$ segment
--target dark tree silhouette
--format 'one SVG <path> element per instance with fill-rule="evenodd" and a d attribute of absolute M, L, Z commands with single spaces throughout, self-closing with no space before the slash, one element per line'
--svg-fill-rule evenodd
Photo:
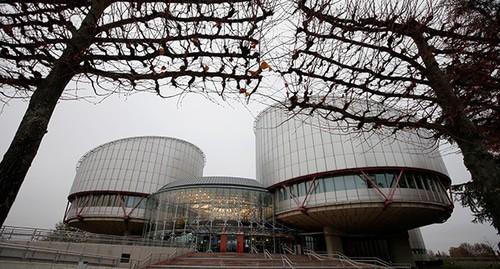
<path fill-rule="evenodd" d="M 70 82 L 74 82 L 78 88 L 90 87 L 98 96 L 123 91 L 150 91 L 166 98 L 188 92 L 226 96 L 233 94 L 250 95 L 261 81 L 259 43 L 259 32 L 265 25 L 265 19 L 273 14 L 262 0 L 152 1 L 132 0 L 128 1 L 102 0 L 51 0 L 47 1 L 23 0 L 0 3 L 0 102 L 7 102 L 12 98 L 29 98 L 29 105 L 12 142 L 0 164 L 0 227 L 5 219 L 40 145 L 57 102 L 62 98 L 79 98 L 77 91 L 67 89 Z"/>
<path fill-rule="evenodd" d="M 468 243 L 462 243 L 457 247 L 450 247 L 449 249 L 450 257 L 489 257 L 494 258 L 495 256 L 495 252 L 493 248 L 489 244 L 485 243 L 476 243 L 472 244 Z"/>
<path fill-rule="evenodd" d="M 288 109 L 300 109 L 308 113 L 318 113 L 328 119 L 349 121 L 357 130 L 372 131 L 382 127 L 391 128 L 396 132 L 401 129 L 426 129 L 432 132 L 430 139 L 445 139 L 457 145 L 463 154 L 464 163 L 472 175 L 472 182 L 455 187 L 461 191 L 462 204 L 470 207 L 476 216 L 476 221 L 491 221 L 494 227 L 500 232 L 500 167 L 499 163 L 500 113 L 499 99 L 500 65 L 500 2 L 492 0 L 428 1 L 406 0 L 402 1 L 320 0 L 299 0 L 294 13 L 298 18 L 289 65 L 281 70 L 288 97 Z"/>

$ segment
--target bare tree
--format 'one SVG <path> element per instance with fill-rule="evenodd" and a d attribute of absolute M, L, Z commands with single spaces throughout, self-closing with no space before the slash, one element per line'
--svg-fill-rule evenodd
<path fill-rule="evenodd" d="M 0 101 L 6 103 L 12 98 L 29 98 L 29 105 L 12 142 L 0 164 L 0 227 L 5 219 L 40 145 L 57 102 L 63 98 L 80 98 L 78 89 L 89 87 L 99 96 L 122 91 L 150 91 L 164 97 L 174 96 L 188 92 L 208 94 L 214 93 L 224 97 L 233 94 L 250 95 L 261 81 L 260 69 L 259 32 L 272 13 L 263 0 L 154 1 L 130 0 L 52 0 L 46 1 L 24 0 L 0 2 Z M 77 90 L 70 91 L 67 86 L 71 82 L 75 82 Z"/>
<path fill-rule="evenodd" d="M 489 245 L 486 243 L 476 243 L 472 244 L 468 243 L 461 243 L 460 246 L 456 247 L 450 247 L 449 249 L 450 257 L 489 257 L 494 258 L 495 256 L 495 252 L 493 248 Z"/>
<path fill-rule="evenodd" d="M 472 174 L 472 181 L 462 186 L 462 203 L 472 209 L 478 221 L 491 221 L 495 228 L 500 232 L 500 168 L 498 159 L 500 130 L 499 84 L 500 80 L 500 3 L 494 0 L 426 1 L 411 0 L 397 1 L 319 0 L 298 0 L 294 14 L 299 18 L 287 68 L 281 70 L 288 98 L 288 109 L 300 109 L 308 113 L 317 113 L 333 121 L 345 120 L 355 124 L 355 128 L 366 131 L 373 131 L 381 127 L 390 128 L 396 132 L 402 129 L 426 129 L 433 132 L 429 139 L 445 139 L 457 145 L 463 154 L 464 164 Z"/>

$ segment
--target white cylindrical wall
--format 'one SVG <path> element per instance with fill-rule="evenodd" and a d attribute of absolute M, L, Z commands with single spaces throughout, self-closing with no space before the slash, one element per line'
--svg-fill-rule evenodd
<path fill-rule="evenodd" d="M 145 206 L 148 195 L 155 192 L 168 183 L 179 180 L 194 178 L 202 176 L 205 159 L 203 152 L 193 144 L 175 138 L 146 136 L 129 138 L 113 141 L 102 145 L 90 151 L 81 158 L 78 164 L 75 179 L 68 198 L 70 204 L 66 212 L 64 221 L 71 226 L 96 233 L 117 234 L 141 234 L 146 212 Z"/>
<path fill-rule="evenodd" d="M 450 215 L 453 203 L 447 193 L 450 182 L 447 172 L 438 150 L 431 140 L 422 139 L 419 134 L 401 130 L 396 134 L 377 132 L 358 132 L 354 125 L 350 126 L 345 122 L 333 122 L 313 114 L 296 114 L 279 107 L 270 107 L 261 113 L 255 122 L 257 166 L 257 179 L 273 193 L 275 217 L 286 224 L 313 232 L 318 232 L 329 226 L 347 234 L 386 234 L 392 232 L 406 232 L 406 230 L 446 220 Z"/>
<path fill-rule="evenodd" d="M 353 131 L 341 122 L 332 122 L 317 116 L 297 115 L 280 108 L 270 107 L 261 113 L 257 119 L 255 124 L 257 167 L 257 180 L 267 187 L 292 179 L 314 174 L 335 171 L 362 168 L 397 167 L 424 169 L 447 175 L 446 169 L 437 148 L 432 141 L 420 138 L 416 133 L 401 131 L 394 136 L 390 134 L 386 136 L 365 132 L 361 133 Z"/>
<path fill-rule="evenodd" d="M 118 140 L 104 144 L 90 151 L 81 158 L 77 166 L 77 172 L 70 192 L 70 196 L 77 193 L 92 191 L 114 191 L 150 194 L 156 191 L 164 185 L 175 180 L 202 176 L 205 159 L 203 152 L 193 144 L 175 138 L 146 136 L 148 137 L 135 137 Z"/>

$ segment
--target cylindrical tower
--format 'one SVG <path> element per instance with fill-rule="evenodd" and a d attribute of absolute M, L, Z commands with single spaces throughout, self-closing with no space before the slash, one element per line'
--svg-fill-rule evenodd
<path fill-rule="evenodd" d="M 400 232 L 405 233 L 409 229 L 446 220 L 450 216 L 452 203 L 447 194 L 450 182 L 446 169 L 437 148 L 431 141 L 423 139 L 416 133 L 401 131 L 394 135 L 389 132 L 385 135 L 355 131 L 343 122 L 328 121 L 317 115 L 297 115 L 277 107 L 270 107 L 262 112 L 258 117 L 255 124 L 257 163 L 257 179 L 274 194 L 276 218 L 294 227 L 298 227 L 304 230 L 339 235 L 376 235 Z"/>
<path fill-rule="evenodd" d="M 146 197 L 156 191 L 166 184 L 170 182 L 186 178 L 198 177 L 202 175 L 205 162 L 205 156 L 199 148 L 188 142 L 174 138 L 145 136 L 121 139 L 104 144 L 86 153 L 77 164 L 76 175 L 68 199 L 68 206 L 64 220 L 71 226 L 92 232 L 110 234 L 140 234 L 144 225 Z"/>
<path fill-rule="evenodd" d="M 430 256 L 427 252 L 423 238 L 423 237 L 419 228 L 415 229 L 413 229 L 408 231 L 409 239 L 409 241 L 411 248 L 412 253 L 415 261 L 419 263 L 421 262 L 425 262 L 430 260 Z"/>

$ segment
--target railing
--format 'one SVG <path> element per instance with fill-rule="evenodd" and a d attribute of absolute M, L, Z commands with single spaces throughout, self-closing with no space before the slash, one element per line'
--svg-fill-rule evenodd
<path fill-rule="evenodd" d="M 304 252 L 309 258 L 310 260 L 311 258 L 312 257 L 320 261 L 326 260 L 325 259 L 325 257 L 319 254 L 318 254 L 311 250 L 307 249 L 305 249 Z"/>
<path fill-rule="evenodd" d="M 288 268 L 288 267 L 293 269 L 296 267 L 294 267 L 292 262 L 286 255 L 282 255 L 282 259 L 283 265 L 284 268 Z"/>
<path fill-rule="evenodd" d="M 252 245 L 251 248 L 250 254 L 251 253 L 257 253 L 255 254 L 259 253 L 257 248 L 256 247 Z"/>
<path fill-rule="evenodd" d="M 87 232 L 66 230 L 56 230 L 7 226 L 3 226 L 0 230 L 0 250 L 1 256 L 26 260 L 43 260 L 51 262 L 61 262 L 65 263 L 86 262 L 94 265 L 119 266 L 121 257 L 100 255 L 96 254 L 77 252 L 66 250 L 36 246 L 34 242 L 56 242 L 79 243 L 146 246 L 161 247 L 172 247 L 176 249 L 166 252 L 151 253 L 140 260 L 130 259 L 129 268 L 134 269 L 140 269 L 152 264 L 175 257 L 192 251 L 196 247 L 191 243 L 187 243 L 171 242 L 167 241 L 159 242 L 135 236 L 117 236 L 93 234 Z"/>
<path fill-rule="evenodd" d="M 330 255 L 333 257 L 341 261 L 341 262 L 344 266 L 345 264 L 346 263 L 357 268 L 360 268 L 360 266 L 352 259 L 344 255 L 343 253 L 339 252 L 334 252 Z"/>
<path fill-rule="evenodd" d="M 295 255 L 296 254 L 295 251 L 294 251 L 288 247 L 287 246 L 283 246 L 282 249 L 283 249 L 283 253 L 286 253 L 284 254 L 288 253 L 292 255 Z"/>
<path fill-rule="evenodd" d="M 15 258 L 25 260 L 49 261 L 55 263 L 60 262 L 67 263 L 86 262 L 89 264 L 116 267 L 120 264 L 120 257 L 77 252 L 65 250 L 60 250 L 48 248 L 25 245 L 13 244 L 4 242 L 0 242 L 0 253 L 2 253 L 2 257 Z"/>
<path fill-rule="evenodd" d="M 264 257 L 267 259 L 271 259 L 272 260 L 273 259 L 270 252 L 266 249 L 264 249 Z"/>
<path fill-rule="evenodd" d="M 178 252 L 178 249 L 173 249 L 166 253 L 164 252 L 160 252 L 150 253 L 145 257 L 140 260 L 135 260 L 130 263 L 130 268 L 133 269 L 141 269 L 159 262 L 171 259 L 177 256 Z"/>
<path fill-rule="evenodd" d="M 347 264 L 355 268 L 361 268 L 361 266 L 355 261 L 351 259 L 343 254 L 339 252 L 335 252 L 330 254 L 319 254 L 311 250 L 307 249 L 303 250 L 309 257 L 310 258 L 312 257 L 318 260 L 323 261 L 330 259 L 331 260 L 336 260 L 341 262 L 341 264 L 345 266 Z"/>
<path fill-rule="evenodd" d="M 144 258 L 139 262 L 137 267 L 134 267 L 134 269 L 142 269 L 160 262 L 170 261 L 170 260 L 175 258 L 175 257 L 196 251 L 196 246 L 193 245 L 192 247 L 188 248 L 175 248 L 168 252 L 155 253 L 151 253 L 146 257 Z"/>
<path fill-rule="evenodd" d="M 132 260 L 129 267 L 131 269 L 136 269 L 143 268 L 147 266 L 151 265 L 152 253 L 150 253 L 145 257 L 140 260 L 138 260 L 132 259 Z"/>
<path fill-rule="evenodd" d="M 154 240 L 143 238 L 139 236 L 119 236 L 96 234 L 81 231 L 61 230 L 55 230 L 36 228 L 17 227 L 9 226 L 3 226 L 0 230 L 0 241 L 52 241 L 63 242 L 86 243 L 108 244 L 125 245 L 157 246 L 160 247 L 191 247 L 193 243 L 174 242 L 166 240 Z"/>
<path fill-rule="evenodd" d="M 389 263 L 384 260 L 381 259 L 376 257 L 354 257 L 353 260 L 359 262 L 382 266 L 390 268 L 400 269 L 404 269 L 411 268 L 411 264 L 405 263 Z"/>

